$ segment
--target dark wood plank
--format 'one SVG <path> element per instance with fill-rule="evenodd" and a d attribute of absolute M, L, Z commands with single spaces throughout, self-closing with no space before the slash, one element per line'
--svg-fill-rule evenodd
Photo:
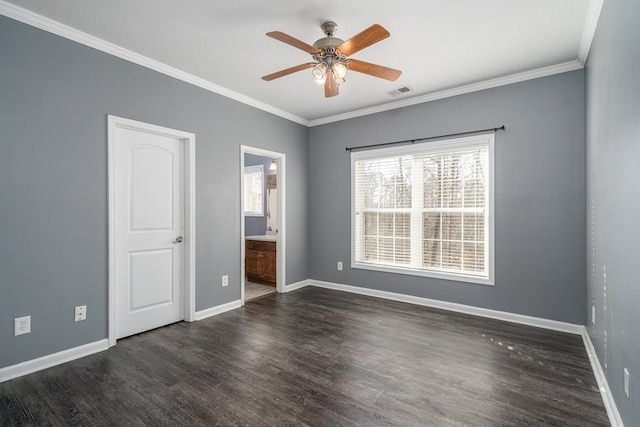
<path fill-rule="evenodd" d="M 369 297 L 310 287 L 286 294 L 273 294 L 257 299 L 242 308 L 195 323 L 183 322 L 120 340 L 117 346 L 104 352 L 0 384 L 0 426 L 27 425 L 223 425 L 227 426 L 346 425 L 520 426 L 525 425 L 601 426 L 610 425 L 581 338 L 573 335 Z"/>

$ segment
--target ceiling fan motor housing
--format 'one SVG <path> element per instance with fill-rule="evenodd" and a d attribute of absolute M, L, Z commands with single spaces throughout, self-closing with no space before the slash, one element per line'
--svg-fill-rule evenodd
<path fill-rule="evenodd" d="M 313 45 L 315 47 L 321 50 L 335 49 L 335 48 L 345 42 L 342 39 L 334 37 L 325 37 L 316 41 Z"/>
<path fill-rule="evenodd" d="M 322 24 L 322 29 L 326 36 L 316 41 L 313 45 L 316 48 L 322 50 L 326 54 L 330 54 L 335 52 L 335 48 L 345 42 L 344 40 L 334 37 L 334 35 L 337 30 L 337 23 L 329 21 Z"/>

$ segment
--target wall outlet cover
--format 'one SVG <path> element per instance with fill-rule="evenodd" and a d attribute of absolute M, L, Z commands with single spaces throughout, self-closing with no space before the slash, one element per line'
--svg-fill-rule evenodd
<path fill-rule="evenodd" d="M 15 318 L 14 321 L 14 336 L 16 336 L 29 333 L 31 332 L 30 325 L 30 316 L 23 316 L 25 317 Z"/>
<path fill-rule="evenodd" d="M 82 306 L 76 306 L 75 309 L 75 314 L 74 321 L 76 322 L 86 320 L 87 308 L 86 304 Z"/>
<path fill-rule="evenodd" d="M 342 271 L 343 269 L 343 262 L 339 261 L 337 263 L 337 269 L 338 271 Z"/>
<path fill-rule="evenodd" d="M 228 275 L 223 275 L 222 278 L 222 286 L 224 287 L 228 286 L 229 283 L 229 279 Z"/>

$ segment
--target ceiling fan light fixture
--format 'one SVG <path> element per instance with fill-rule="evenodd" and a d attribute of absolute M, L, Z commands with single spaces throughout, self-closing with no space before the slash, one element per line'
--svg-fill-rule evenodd
<path fill-rule="evenodd" d="M 314 82 L 319 86 L 323 86 L 325 82 L 327 77 L 327 68 L 326 64 L 322 63 L 320 63 L 312 69 L 312 74 Z"/>
<path fill-rule="evenodd" d="M 316 59 L 320 61 L 312 70 L 313 81 L 319 86 L 323 86 L 328 78 L 336 85 L 340 85 L 345 82 L 345 78 L 348 70 L 347 64 L 332 56 L 323 56 Z"/>
<path fill-rule="evenodd" d="M 337 79 L 340 79 L 344 81 L 344 79 L 347 73 L 348 69 L 348 67 L 344 64 L 340 62 L 333 63 L 332 70 Z"/>

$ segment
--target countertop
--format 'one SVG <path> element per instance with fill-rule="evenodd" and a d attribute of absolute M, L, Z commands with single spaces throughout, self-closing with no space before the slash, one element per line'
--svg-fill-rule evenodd
<path fill-rule="evenodd" d="M 245 236 L 245 239 L 248 240 L 269 241 L 275 242 L 277 235 L 254 235 L 252 236 Z"/>

